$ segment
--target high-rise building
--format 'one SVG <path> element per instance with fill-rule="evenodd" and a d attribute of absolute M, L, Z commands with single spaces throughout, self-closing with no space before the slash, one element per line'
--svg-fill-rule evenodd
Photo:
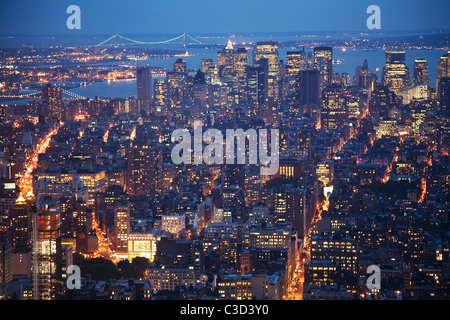
<path fill-rule="evenodd" d="M 266 41 L 262 42 L 258 42 L 253 50 L 253 66 L 260 60 L 264 58 L 268 60 L 268 78 L 267 97 L 272 98 L 276 101 L 278 98 L 278 88 L 279 66 L 279 47 L 278 42 L 270 41 Z"/>
<path fill-rule="evenodd" d="M 390 110 L 396 107 L 400 107 L 400 101 L 398 97 L 395 93 L 384 86 L 378 86 L 372 93 L 370 99 L 369 105 L 369 109 L 370 113 L 373 117 L 378 118 L 388 117 Z"/>
<path fill-rule="evenodd" d="M 130 204 L 126 202 L 123 203 L 119 204 L 115 207 L 114 220 L 114 234 L 115 246 L 118 253 L 128 253 L 128 236 L 130 232 Z"/>
<path fill-rule="evenodd" d="M 127 192 L 130 196 L 139 195 L 146 195 L 144 194 L 155 192 L 158 182 L 159 168 L 160 156 L 158 147 L 158 143 L 150 141 L 135 139 L 127 152 L 126 156 L 128 165 L 127 174 L 127 182 L 126 184 Z"/>
<path fill-rule="evenodd" d="M 308 218 L 306 212 L 306 190 L 287 187 L 274 191 L 274 223 L 291 223 L 297 230 L 299 237 L 302 237 L 306 235 L 308 230 Z"/>
<path fill-rule="evenodd" d="M 61 270 L 61 256 L 60 219 L 60 208 L 58 202 L 44 202 L 36 204 L 37 212 L 34 216 L 33 227 L 33 294 L 35 299 L 44 300 L 52 300 L 56 299 L 61 290 L 62 281 Z"/>
<path fill-rule="evenodd" d="M 265 102 L 267 97 L 268 75 L 268 70 L 267 59 L 261 59 L 256 65 L 252 66 L 247 66 L 247 99 L 250 104 L 257 105 L 261 106 Z M 267 63 L 264 66 L 263 61 Z"/>
<path fill-rule="evenodd" d="M 450 77 L 442 77 L 439 82 L 438 86 L 438 90 L 439 94 L 438 95 L 438 99 L 442 108 L 446 110 L 449 110 L 450 106 Z"/>
<path fill-rule="evenodd" d="M 399 91 L 404 87 L 409 84 L 409 70 L 405 63 L 405 50 L 387 50 L 385 58 L 385 66 L 383 67 L 382 80 L 382 85 L 387 87 L 398 95 Z"/>
<path fill-rule="evenodd" d="M 369 91 L 373 91 L 378 80 L 376 75 L 370 72 L 367 59 L 365 59 L 363 63 L 363 66 L 358 66 L 355 71 L 355 75 L 353 78 L 353 86 L 355 86 L 359 88 L 365 88 L 371 90 Z"/>
<path fill-rule="evenodd" d="M 333 85 L 324 89 L 322 95 L 321 122 L 321 127 L 331 129 L 337 129 L 341 128 L 349 123 L 349 119 L 348 116 L 349 112 L 348 107 L 348 100 L 347 91 L 343 88 L 337 85 Z"/>
<path fill-rule="evenodd" d="M 428 66 L 427 60 L 423 58 L 416 58 L 414 64 L 413 74 L 413 78 L 412 80 L 413 84 L 424 84 L 428 86 L 429 85 Z"/>
<path fill-rule="evenodd" d="M 11 243 L 10 238 L 7 231 L 0 231 L 0 282 L 6 283 L 10 282 L 13 278 L 13 268 L 12 270 L 13 262 L 13 251 Z"/>
<path fill-rule="evenodd" d="M 438 90 L 440 78 L 450 78 L 450 51 L 449 51 L 445 54 L 439 59 L 437 69 L 436 88 L 436 90 Z"/>
<path fill-rule="evenodd" d="M 307 113 L 310 115 L 314 122 L 318 122 L 320 114 L 318 113 L 320 108 L 321 95 L 320 90 L 320 72 L 317 70 L 305 70 L 299 72 L 298 76 L 297 87 L 297 99 L 299 107 L 302 113 Z"/>
<path fill-rule="evenodd" d="M 333 183 L 334 171 L 334 161 L 332 160 L 322 160 L 317 164 L 316 171 L 317 179 L 323 182 L 324 186 L 328 186 L 332 184 Z"/>
<path fill-rule="evenodd" d="M 138 67 L 137 70 L 137 98 L 143 100 L 150 101 L 152 97 L 152 72 L 150 67 Z"/>
<path fill-rule="evenodd" d="M 163 112 L 171 107 L 171 92 L 169 83 L 168 79 L 158 78 L 154 80 L 153 103 L 154 103 L 155 111 L 159 112 Z"/>
<path fill-rule="evenodd" d="M 234 71 L 236 75 L 237 89 L 238 93 L 242 93 L 245 91 L 246 81 L 246 69 L 249 64 L 249 54 L 247 50 L 243 47 L 239 47 L 234 53 Z"/>
<path fill-rule="evenodd" d="M 229 81 L 228 77 L 233 73 L 234 69 L 234 49 L 231 40 L 229 40 L 226 47 L 223 49 L 218 51 L 217 54 L 217 65 L 220 77 L 225 82 Z"/>
<path fill-rule="evenodd" d="M 49 83 L 44 87 L 42 89 L 42 98 L 43 112 L 45 117 L 50 118 L 61 120 L 63 112 L 62 89 L 61 87 L 56 87 Z"/>
<path fill-rule="evenodd" d="M 304 50 L 300 50 L 302 51 L 288 51 L 286 55 L 286 71 L 288 75 L 290 75 L 297 76 L 300 71 L 303 71 L 307 69 L 307 65 L 306 54 Z"/>
<path fill-rule="evenodd" d="M 320 84 L 320 92 L 322 92 L 324 88 L 332 84 L 333 76 L 333 67 L 332 62 L 333 58 L 332 47 L 314 47 L 314 69 L 319 70 Z"/>
<path fill-rule="evenodd" d="M 29 205 L 21 195 L 16 201 L 13 206 L 9 211 L 10 229 L 10 234 L 14 251 L 24 253 L 29 251 L 31 242 L 31 209 Z"/>

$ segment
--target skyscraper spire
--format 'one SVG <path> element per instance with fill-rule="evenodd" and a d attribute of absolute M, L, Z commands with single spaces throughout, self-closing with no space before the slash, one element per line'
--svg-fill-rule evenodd
<path fill-rule="evenodd" d="M 230 49 L 233 50 L 234 49 L 232 44 L 231 39 L 229 39 L 227 44 L 226 49 Z"/>

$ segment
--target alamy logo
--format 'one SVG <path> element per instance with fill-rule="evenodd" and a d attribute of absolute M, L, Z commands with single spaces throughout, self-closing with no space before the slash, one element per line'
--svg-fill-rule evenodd
<path fill-rule="evenodd" d="M 367 269 L 366 273 L 371 275 L 367 278 L 366 283 L 366 287 L 370 290 L 378 289 L 378 291 L 381 287 L 381 271 L 378 265 L 370 265 Z"/>
<path fill-rule="evenodd" d="M 69 5 L 71 6 L 67 7 L 66 13 L 71 15 L 67 18 L 66 23 L 66 25 L 69 30 L 76 29 L 81 29 L 81 10 L 79 6 L 75 5 Z"/>
<path fill-rule="evenodd" d="M 371 5 L 367 8 L 366 13 L 372 15 L 367 18 L 366 24 L 367 28 L 371 30 L 374 29 L 381 29 L 381 11 L 379 6 L 375 5 Z"/>
<path fill-rule="evenodd" d="M 66 275 L 67 273 L 66 287 L 70 290 L 77 289 L 81 289 L 81 271 L 79 266 L 75 265 L 71 265 L 67 267 Z"/>
<path fill-rule="evenodd" d="M 246 141 L 248 141 L 248 164 L 257 165 L 259 155 L 260 175 L 273 175 L 278 172 L 279 164 L 279 129 L 271 129 L 270 136 L 270 156 L 268 152 L 269 145 L 267 129 L 259 129 L 259 133 L 254 129 L 249 129 L 245 131 L 242 129 L 227 129 L 225 140 L 225 152 L 226 164 L 246 164 Z M 191 134 L 188 129 L 177 129 L 173 131 L 171 138 L 173 142 L 178 142 L 172 150 L 171 157 L 174 164 L 195 164 L 199 165 L 204 163 L 208 165 L 224 163 L 224 138 L 222 132 L 217 129 L 208 129 L 203 134 L 202 121 L 195 121 L 194 126 L 193 149 L 192 144 Z M 203 141 L 207 144 L 203 150 Z M 236 157 L 235 156 L 235 144 L 236 146 Z M 192 159 L 192 150 L 193 152 L 193 162 Z"/>

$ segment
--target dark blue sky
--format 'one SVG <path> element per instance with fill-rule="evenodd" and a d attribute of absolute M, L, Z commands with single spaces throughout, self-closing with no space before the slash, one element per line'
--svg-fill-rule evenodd
<path fill-rule="evenodd" d="M 449 14 L 450 10 L 450 0 L 275 0 L 110 0 L 0 0 L 0 34 L 87 34 L 140 33 L 144 34 L 163 33 L 177 34 L 181 33 L 258 32 L 346 31 L 353 32 L 369 31 L 366 27 L 366 21 L 369 16 L 366 12 L 368 6 L 374 4 L 381 8 L 381 31 L 395 31 L 450 30 Z M 67 16 L 66 8 L 72 4 L 80 5 L 81 11 L 81 30 L 67 30 L 66 25 Z"/>

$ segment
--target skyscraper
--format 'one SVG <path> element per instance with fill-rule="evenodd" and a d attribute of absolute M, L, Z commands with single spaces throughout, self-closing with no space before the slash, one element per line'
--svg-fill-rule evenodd
<path fill-rule="evenodd" d="M 319 118 L 318 112 L 320 108 L 320 103 L 321 99 L 320 92 L 320 74 L 319 70 L 305 70 L 299 72 L 298 76 L 296 92 L 299 108 L 302 113 L 307 113 L 310 115 L 314 122 L 317 122 Z"/>
<path fill-rule="evenodd" d="M 37 203 L 37 212 L 34 216 L 33 229 L 33 293 L 36 299 L 45 300 L 55 300 L 61 289 L 62 282 L 61 271 L 61 262 L 60 215 L 60 208 L 58 203 L 49 202 Z"/>
<path fill-rule="evenodd" d="M 336 129 L 341 128 L 349 123 L 348 114 L 348 100 L 347 93 L 345 89 L 337 85 L 333 85 L 324 89 L 322 96 L 321 123 L 321 128 Z"/>
<path fill-rule="evenodd" d="M 63 106 L 62 97 L 62 88 L 53 86 L 49 82 L 42 90 L 42 100 L 44 116 L 47 118 L 51 118 L 61 120 L 63 112 L 62 111 Z"/>
<path fill-rule="evenodd" d="M 114 218 L 114 232 L 116 244 L 116 248 L 119 253 L 128 253 L 128 236 L 130 232 L 130 207 L 129 203 L 125 202 L 124 203 L 118 204 L 115 209 Z"/>
<path fill-rule="evenodd" d="M 324 88 L 332 84 L 333 74 L 333 68 L 332 61 L 333 57 L 332 52 L 332 47 L 314 47 L 314 69 L 318 70 L 320 75 L 320 92 L 322 92 Z"/>
<path fill-rule="evenodd" d="M 286 55 L 286 70 L 288 75 L 290 75 L 297 76 L 300 71 L 303 71 L 307 69 L 307 65 L 306 54 L 304 50 L 300 50 L 302 51 L 288 51 Z"/>
<path fill-rule="evenodd" d="M 400 102 L 398 97 L 395 93 L 384 86 L 378 86 L 372 93 L 370 99 L 369 105 L 369 109 L 370 113 L 373 117 L 378 118 L 388 117 L 389 113 L 389 110 L 399 106 Z"/>
<path fill-rule="evenodd" d="M 10 233 L 12 241 L 13 251 L 24 253 L 29 251 L 30 247 L 31 237 L 31 221 L 30 206 L 21 195 L 16 201 L 13 206 L 9 211 L 10 227 Z"/>
<path fill-rule="evenodd" d="M 414 63 L 413 76 L 412 82 L 415 84 L 424 84 L 429 85 L 428 66 L 427 60 L 423 58 L 417 58 Z"/>
<path fill-rule="evenodd" d="M 385 66 L 383 67 L 382 80 L 382 85 L 387 87 L 398 95 L 400 90 L 404 87 L 409 84 L 409 70 L 405 63 L 405 50 L 387 50 L 385 58 Z"/>
<path fill-rule="evenodd" d="M 160 171 L 158 166 L 160 159 L 158 147 L 158 143 L 148 140 L 135 139 L 127 152 L 126 156 L 128 165 L 127 174 L 127 184 L 126 182 L 127 191 L 130 196 L 139 195 L 143 195 L 154 192 L 156 189 L 158 181 L 158 175 Z"/>
<path fill-rule="evenodd" d="M 268 70 L 267 63 L 267 59 L 264 59 L 266 63 L 265 66 L 261 63 L 264 60 L 260 60 L 257 64 L 253 66 L 247 66 L 247 99 L 249 103 L 254 105 L 256 104 L 261 105 L 265 102 L 266 98 L 267 88 L 268 83 L 267 74 Z"/>
<path fill-rule="evenodd" d="M 257 44 L 253 50 L 253 66 L 260 60 L 264 58 L 268 60 L 268 78 L 267 97 L 272 98 L 277 102 L 278 96 L 278 81 L 279 71 L 278 42 L 270 41 L 263 42 L 257 42 Z"/>
<path fill-rule="evenodd" d="M 138 67 L 137 70 L 137 98 L 143 100 L 150 101 L 152 97 L 152 72 L 150 67 Z"/>
<path fill-rule="evenodd" d="M 449 52 L 441 57 L 440 58 L 438 62 L 437 71 L 436 86 L 437 92 L 439 87 L 439 82 L 441 78 L 450 78 L 450 50 Z"/>
<path fill-rule="evenodd" d="M 158 79 L 154 79 L 154 96 L 153 103 L 156 111 L 159 112 L 163 112 L 168 109 L 171 105 L 171 92 L 169 83 L 168 79 L 164 78 L 156 78 Z"/>

